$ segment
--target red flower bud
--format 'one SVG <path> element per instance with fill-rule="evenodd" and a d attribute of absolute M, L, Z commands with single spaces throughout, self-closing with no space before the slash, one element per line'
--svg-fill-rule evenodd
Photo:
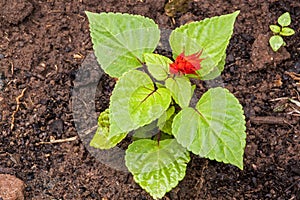
<path fill-rule="evenodd" d="M 200 57 L 202 53 L 202 51 L 199 51 L 199 52 L 192 54 L 188 56 L 185 55 L 184 52 L 183 52 L 177 56 L 175 62 L 171 63 L 170 66 L 170 73 L 173 74 L 193 74 L 197 75 L 196 71 L 200 69 L 201 67 L 200 63 L 204 59 L 200 59 Z"/>

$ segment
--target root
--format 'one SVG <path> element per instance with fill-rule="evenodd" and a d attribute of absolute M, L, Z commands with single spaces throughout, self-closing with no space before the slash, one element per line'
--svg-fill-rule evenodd
<path fill-rule="evenodd" d="M 25 92 L 27 88 L 24 88 L 19 96 L 16 97 L 16 99 L 17 105 L 15 110 L 12 114 L 11 119 L 12 117 L 10 129 L 13 130 L 14 126 L 15 119 L 15 115 L 18 111 L 20 106 L 20 100 L 24 95 Z"/>
<path fill-rule="evenodd" d="M 50 141 L 48 142 L 44 142 L 44 141 L 34 144 L 37 146 L 43 144 L 51 144 L 60 143 L 74 141 L 79 137 L 77 136 L 72 137 L 63 139 L 59 139 L 55 140 L 52 136 L 52 139 L 50 136 Z"/>

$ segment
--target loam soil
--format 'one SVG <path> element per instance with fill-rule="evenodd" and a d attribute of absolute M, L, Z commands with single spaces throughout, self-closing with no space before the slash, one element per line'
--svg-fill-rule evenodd
<path fill-rule="evenodd" d="M 228 48 L 225 69 L 218 80 L 237 97 L 244 107 L 247 124 L 247 143 L 245 151 L 243 171 L 233 166 L 193 156 L 186 173 L 186 177 L 170 192 L 163 198 L 167 200 L 212 199 L 269 199 L 292 200 L 300 199 L 300 107 L 288 99 L 300 100 L 300 2 L 292 0 L 281 1 L 271 0 L 226 1 L 222 0 L 191 0 L 184 5 L 174 4 L 171 11 L 166 6 L 167 0 L 87 0 L 73 1 L 1 0 L 0 5 L 0 159 L 0 173 L 14 175 L 25 182 L 24 199 L 62 199 L 66 200 L 81 199 L 101 199 L 105 200 L 130 199 L 151 199 L 151 197 L 136 184 L 128 172 L 112 168 L 95 158 L 78 135 L 72 109 L 72 93 L 77 72 L 85 59 L 93 53 L 87 18 L 84 11 L 101 12 L 122 12 L 144 15 L 154 20 L 163 29 L 173 29 L 187 22 L 199 20 L 240 10 L 235 26 L 234 33 Z M 290 27 L 296 31 L 295 35 L 284 38 L 287 45 L 276 53 L 272 52 L 267 40 L 271 35 L 268 25 L 276 23 L 277 18 L 285 12 L 290 12 L 292 20 Z M 98 114 L 108 106 L 111 92 L 115 81 L 103 74 L 98 86 L 95 109 Z M 204 82 L 203 87 L 209 87 L 210 83 Z"/>

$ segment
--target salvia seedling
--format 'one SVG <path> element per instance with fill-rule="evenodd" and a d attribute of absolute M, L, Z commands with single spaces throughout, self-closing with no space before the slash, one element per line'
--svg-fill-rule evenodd
<path fill-rule="evenodd" d="M 210 88 L 198 99 L 193 95 L 196 86 L 191 83 L 190 79 L 212 80 L 220 75 L 224 68 L 226 55 L 226 49 L 233 32 L 234 23 L 239 11 L 233 13 L 206 19 L 181 26 L 172 31 L 169 38 L 169 42 L 173 53 L 173 58 L 169 58 L 159 54 L 153 53 L 159 43 L 160 37 L 160 31 L 157 24 L 152 20 L 143 16 L 117 13 L 97 13 L 86 12 L 90 25 L 90 31 L 94 50 L 97 60 L 104 71 L 112 77 L 118 78 L 110 99 L 110 106 L 98 117 L 98 128 L 90 144 L 94 148 L 109 149 L 114 147 L 127 136 L 129 132 L 133 134 L 131 143 L 125 153 L 125 163 L 128 169 L 133 175 L 135 181 L 155 199 L 161 198 L 184 178 L 187 164 L 190 160 L 190 152 L 202 157 L 234 165 L 243 170 L 243 158 L 246 136 L 245 118 L 242 107 L 236 97 L 226 89 L 221 87 Z"/>
<path fill-rule="evenodd" d="M 271 25 L 269 26 L 274 35 L 269 39 L 269 43 L 274 52 L 278 51 L 279 50 L 281 46 L 285 46 L 286 44 L 283 39 L 282 36 L 290 36 L 296 33 L 295 32 L 292 28 L 287 27 L 289 26 L 291 22 L 291 18 L 289 13 L 287 12 L 286 12 L 279 17 L 277 21 L 279 25 Z"/>

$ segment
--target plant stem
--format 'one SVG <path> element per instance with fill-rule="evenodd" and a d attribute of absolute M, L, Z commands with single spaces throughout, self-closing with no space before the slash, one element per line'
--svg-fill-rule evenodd
<path fill-rule="evenodd" d="M 145 73 L 149 76 L 154 84 L 155 91 L 156 90 L 158 89 L 155 83 L 157 82 L 155 79 L 150 73 L 146 64 L 144 63 L 143 62 L 143 67 L 142 68 Z"/>
<path fill-rule="evenodd" d="M 160 142 L 161 136 L 161 131 L 159 131 L 157 135 L 157 139 L 158 145 L 158 147 Z"/>

